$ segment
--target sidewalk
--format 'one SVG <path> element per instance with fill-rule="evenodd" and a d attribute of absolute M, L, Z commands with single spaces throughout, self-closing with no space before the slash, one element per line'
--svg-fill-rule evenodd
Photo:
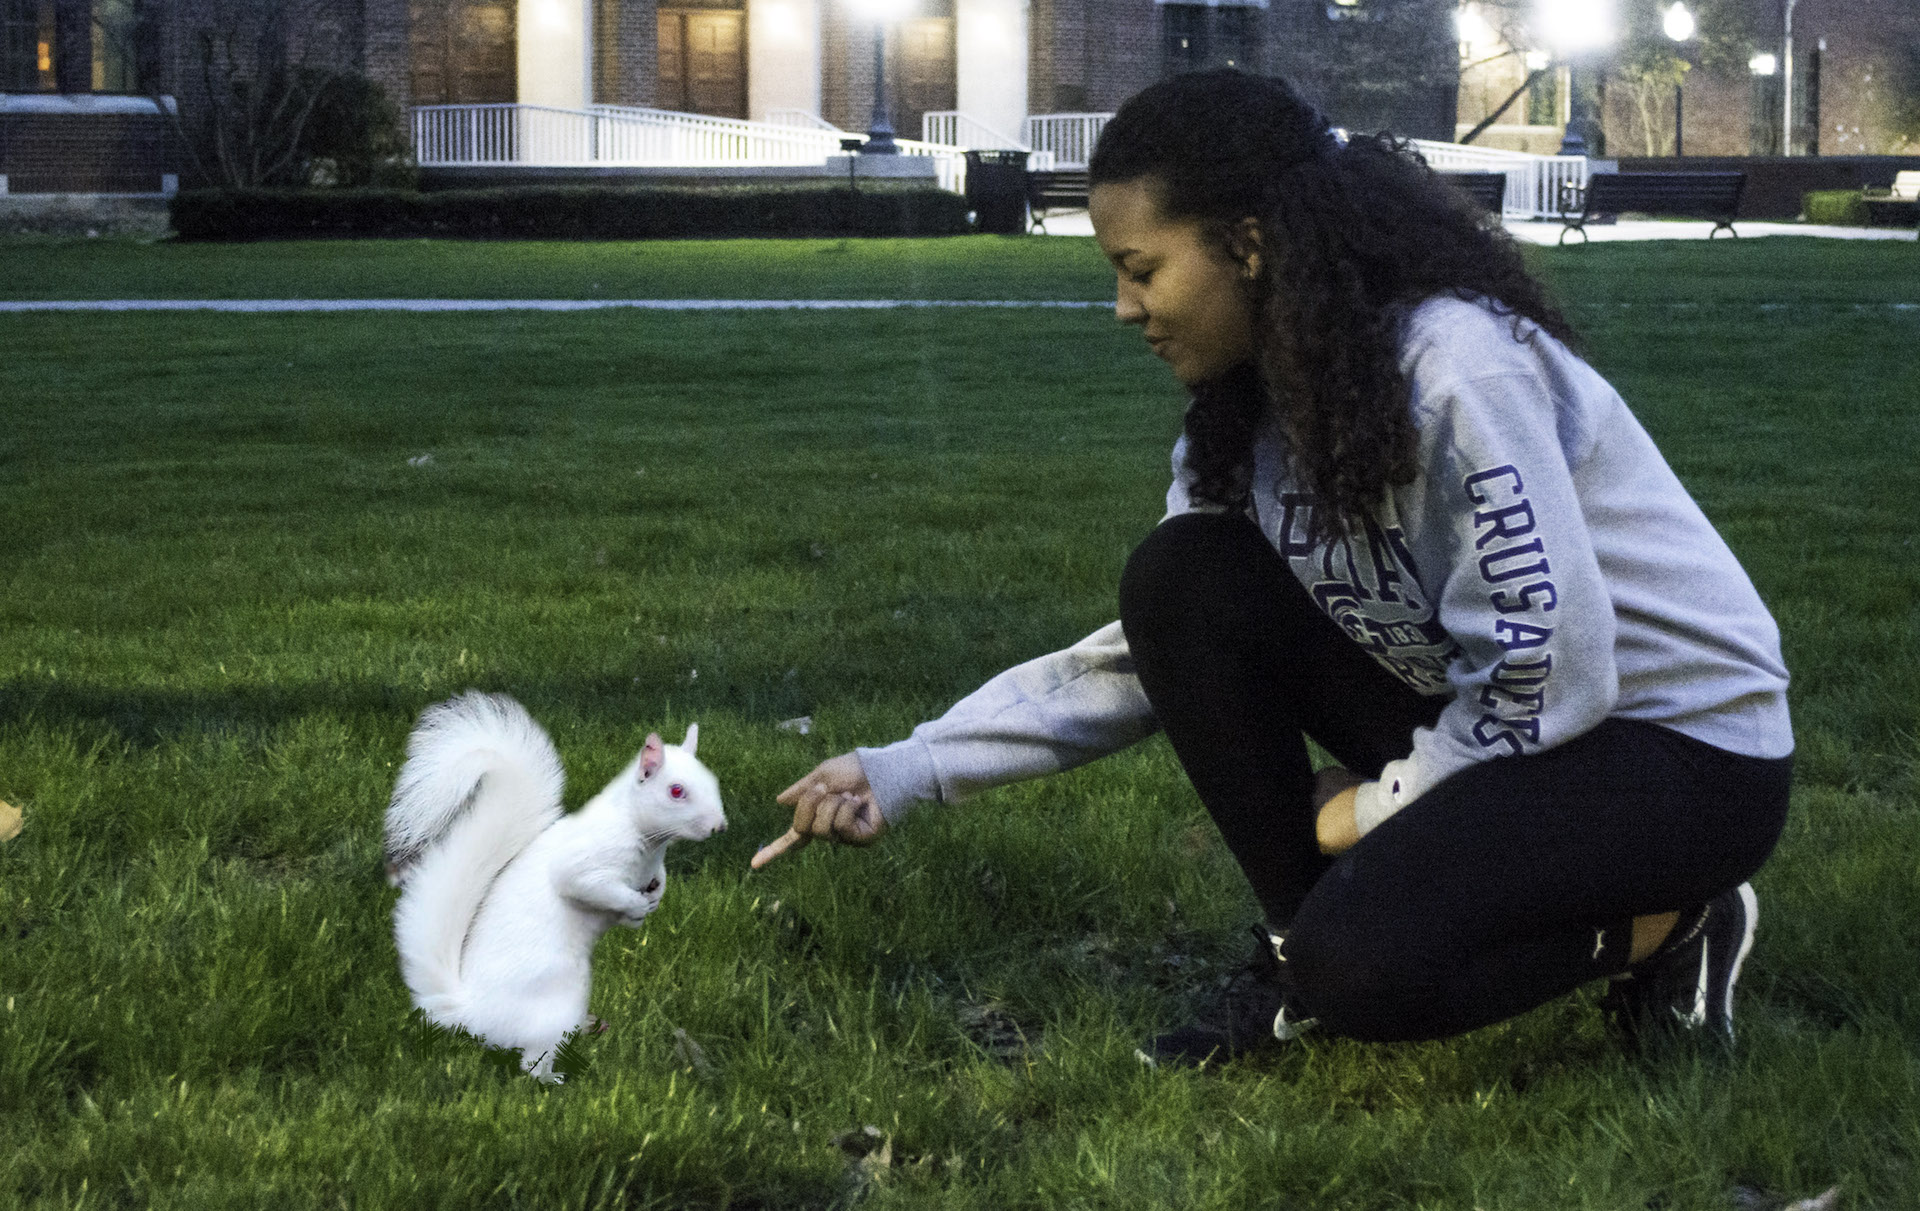
<path fill-rule="evenodd" d="M 1610 224 L 1590 224 L 1586 229 L 1592 242 L 1707 239 L 1714 226 L 1710 221 L 1666 220 L 1625 220 Z M 1903 229 L 1826 226 L 1794 222 L 1741 221 L 1735 225 L 1740 239 L 1774 236 L 1801 236 L 1848 239 L 1917 241 L 1916 231 Z M 1564 228 L 1558 220 L 1517 220 L 1506 223 L 1507 230 L 1519 241 L 1535 244 L 1556 245 Z M 1085 211 L 1051 213 L 1046 221 L 1047 234 L 1057 235 L 1092 236 L 1093 229 Z M 1578 246 L 1578 236 L 1569 238 L 1568 246 Z"/>

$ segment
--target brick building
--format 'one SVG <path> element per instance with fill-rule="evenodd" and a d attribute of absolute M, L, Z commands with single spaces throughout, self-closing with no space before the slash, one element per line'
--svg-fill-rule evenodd
<path fill-rule="evenodd" d="M 853 131 L 866 129 L 873 104 L 875 31 L 884 26 L 891 122 L 902 135 L 919 136 L 923 112 L 959 110 L 986 128 L 1017 139 L 1027 114 L 1112 111 L 1125 97 L 1164 74 L 1225 63 L 1293 79 L 1341 125 L 1437 139 L 1455 138 L 1508 95 L 1528 71 L 1522 51 L 1477 43 L 1470 18 L 1478 5 L 1525 6 L 1530 0 L 523 0 L 0 0 L 0 172 L 14 190 L 158 188 L 170 122 L 148 97 L 173 96 L 190 120 L 202 96 L 202 53 L 211 34 L 229 57 L 322 62 L 366 75 L 402 105 L 512 101 L 575 110 L 594 104 L 636 105 L 761 120 L 799 110 Z M 1911 0 L 1797 0 L 1794 151 L 1855 154 L 1907 151 L 1902 76 L 1920 71 L 1920 5 Z M 1685 81 L 1686 149 L 1692 155 L 1760 154 L 1779 148 L 1780 77 L 1698 69 Z M 1602 100 L 1604 144 L 1611 154 L 1661 154 L 1672 149 L 1670 90 L 1633 90 L 1615 79 Z M 1480 143 L 1536 151 L 1556 150 L 1567 109 L 1565 71 L 1550 70 Z M 1778 41 L 1782 0 L 1748 0 L 1756 46 Z"/>
<path fill-rule="evenodd" d="M 189 119 L 204 95 L 202 54 L 210 36 L 229 59 L 325 62 L 370 77 L 400 104 L 511 102 L 577 109 L 593 104 L 636 105 L 759 120 L 799 110 L 852 130 L 867 128 L 874 94 L 875 31 L 883 25 L 892 123 L 903 136 L 918 137 L 923 112 L 959 110 L 989 130 L 1017 138 L 1028 113 L 1111 111 L 1127 96 L 1166 73 L 1224 64 L 1293 77 L 1345 124 L 1444 139 L 1453 126 L 1454 48 L 1447 0 L 891 0 L 891 11 L 875 16 L 890 0 L 0 0 L 0 176 L 12 165 L 13 188 L 114 188 L 153 176 L 166 119 L 140 97 L 174 96 Z M 65 140 L 70 172 L 19 171 L 30 143 L 39 164 Z M 80 168 L 114 138 L 119 151 L 105 170 Z"/>

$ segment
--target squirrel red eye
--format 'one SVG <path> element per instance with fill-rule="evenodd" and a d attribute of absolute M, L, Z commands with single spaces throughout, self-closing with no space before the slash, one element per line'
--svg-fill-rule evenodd
<path fill-rule="evenodd" d="M 686 793 L 683 785 L 679 784 L 672 784 L 670 787 L 670 796 L 674 799 L 683 799 Z"/>

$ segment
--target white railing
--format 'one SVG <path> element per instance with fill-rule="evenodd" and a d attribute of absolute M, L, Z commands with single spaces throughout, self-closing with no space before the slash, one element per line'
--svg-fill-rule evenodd
<path fill-rule="evenodd" d="M 831 129 L 806 128 L 633 107 L 596 106 L 590 111 L 600 137 L 594 162 L 604 164 L 663 165 L 789 165 L 817 163 L 829 155 L 839 154 L 842 132 Z"/>
<path fill-rule="evenodd" d="M 1409 140 L 1435 171 L 1503 172 L 1508 179 L 1503 210 L 1505 218 L 1557 218 L 1564 210 L 1569 188 L 1585 188 L 1588 174 L 1588 160 L 1579 156 L 1547 156 L 1468 145 L 1421 140 Z"/>
<path fill-rule="evenodd" d="M 922 114 L 922 140 L 930 144 L 970 150 L 1011 150 L 1028 152 L 1027 167 L 1033 171 L 1051 171 L 1057 166 L 1052 152 L 1035 150 L 999 132 L 995 131 L 960 111 L 928 111 Z"/>
<path fill-rule="evenodd" d="M 962 111 L 928 111 L 922 114 L 922 139 L 927 142 L 971 149 L 1000 149 L 1032 151 L 1030 146 L 994 130 Z"/>
<path fill-rule="evenodd" d="M 766 122 L 779 126 L 830 131 L 844 137 L 852 137 L 850 132 L 843 131 L 811 111 L 795 108 L 774 108 L 767 112 Z"/>
<path fill-rule="evenodd" d="M 778 111 L 779 121 L 756 122 L 637 107 L 596 106 L 586 111 L 514 104 L 419 106 L 410 111 L 417 162 L 425 166 L 533 165 L 563 167 L 594 165 L 623 166 L 818 165 L 842 153 L 841 140 L 853 136 L 799 110 Z M 1504 215 L 1515 219 L 1559 216 L 1569 187 L 1585 187 L 1588 161 L 1577 156 L 1545 156 L 1467 145 L 1415 140 L 1411 143 L 1437 171 L 1504 172 L 1508 178 Z M 1025 122 L 1033 169 L 1084 168 L 1108 114 L 1059 114 L 1030 116 Z M 949 112 L 926 115 L 923 140 L 898 140 L 902 154 L 933 158 L 938 186 L 957 192 L 964 190 L 964 146 L 981 143 L 965 115 Z"/>
<path fill-rule="evenodd" d="M 635 107 L 596 106 L 587 111 L 512 104 L 419 106 L 412 110 L 412 130 L 417 162 L 423 166 L 476 166 L 510 164 L 568 167 L 593 165 L 660 167 L 822 165 L 828 157 L 842 155 L 840 139 L 853 136 L 830 126 L 803 126 L 739 120 Z M 957 192 L 964 189 L 964 156 L 961 148 L 900 139 L 901 154 L 933 157 L 938 186 Z"/>
<path fill-rule="evenodd" d="M 1032 115 L 1025 119 L 1023 133 L 1026 146 L 1037 152 L 1049 153 L 1053 158 L 1055 167 L 1062 169 L 1085 169 L 1101 130 L 1112 115 L 1108 113 L 1066 113 L 1062 114 Z"/>
<path fill-rule="evenodd" d="M 732 164 L 749 165 L 811 164 L 840 151 L 838 132 L 630 107 L 599 106 L 583 110 L 512 104 L 420 106 L 411 111 L 417 162 L 430 166 L 517 164 L 552 166 L 611 165 L 660 166 Z"/>
<path fill-rule="evenodd" d="M 965 172 L 964 149 L 956 147 L 920 141 L 896 139 L 901 154 L 932 157 L 935 162 L 935 178 L 940 188 L 956 193 L 964 192 Z"/>

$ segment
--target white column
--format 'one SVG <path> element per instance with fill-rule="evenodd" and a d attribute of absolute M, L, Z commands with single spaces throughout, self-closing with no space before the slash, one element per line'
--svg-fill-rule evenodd
<path fill-rule="evenodd" d="M 958 110 L 1009 139 L 1019 140 L 1028 110 L 1028 64 L 1029 0 L 955 0 L 956 84 Z"/>
<path fill-rule="evenodd" d="M 519 0 L 516 17 L 518 62 L 517 98 L 520 103 L 578 110 L 592 104 L 593 59 L 592 48 L 592 0 Z"/>
<path fill-rule="evenodd" d="M 774 109 L 799 109 L 818 116 L 821 110 L 822 52 L 820 0 L 747 0 L 748 117 L 763 122 Z"/>

